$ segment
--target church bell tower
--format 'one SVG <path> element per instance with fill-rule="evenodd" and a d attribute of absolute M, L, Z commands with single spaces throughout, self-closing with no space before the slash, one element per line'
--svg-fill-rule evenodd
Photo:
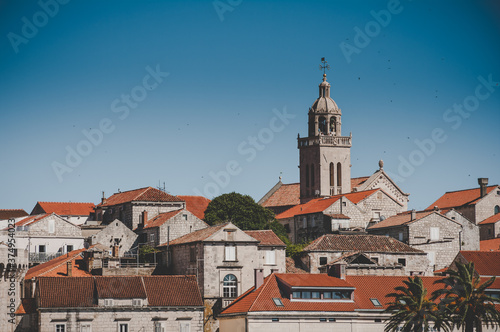
<path fill-rule="evenodd" d="M 326 72 L 329 66 L 323 57 L 320 67 L 324 72 L 323 80 L 319 85 L 319 96 L 308 111 L 308 137 L 298 137 L 298 142 L 300 170 L 300 198 L 302 204 L 316 197 L 324 197 L 351 192 L 350 173 L 350 152 L 352 136 L 341 136 L 341 110 L 330 96 L 330 85 L 327 81 Z"/>

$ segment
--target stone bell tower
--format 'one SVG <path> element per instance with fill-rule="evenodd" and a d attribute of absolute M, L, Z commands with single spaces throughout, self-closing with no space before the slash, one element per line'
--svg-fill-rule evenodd
<path fill-rule="evenodd" d="M 303 138 L 298 137 L 298 142 L 300 170 L 300 198 L 302 204 L 316 197 L 324 197 L 351 192 L 350 175 L 350 151 L 352 136 L 341 136 L 341 110 L 330 96 L 330 86 L 324 72 L 323 80 L 319 85 L 319 96 L 308 111 L 308 136 Z M 326 60 L 322 58 L 323 65 L 319 67 L 324 70 L 329 69 Z"/>

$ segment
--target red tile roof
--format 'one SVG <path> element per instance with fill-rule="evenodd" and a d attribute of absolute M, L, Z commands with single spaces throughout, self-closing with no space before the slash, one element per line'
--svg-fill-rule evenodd
<path fill-rule="evenodd" d="M 184 209 L 180 209 L 178 210 L 171 211 L 163 213 L 162 213 L 148 220 L 144 226 L 144 229 L 150 228 L 157 227 L 162 225 L 170 219 L 179 214 Z"/>
<path fill-rule="evenodd" d="M 178 197 L 186 202 L 186 210 L 190 211 L 193 214 L 198 218 L 203 220 L 206 209 L 211 201 L 211 200 L 202 196 L 191 196 L 179 195 L 176 197 Z"/>
<path fill-rule="evenodd" d="M 95 205 L 92 203 L 66 202 L 37 202 L 31 214 L 51 213 L 55 213 L 62 216 L 87 216 L 94 211 Z"/>
<path fill-rule="evenodd" d="M 282 219 L 291 218 L 295 216 L 295 215 L 299 215 L 322 212 L 342 197 L 346 198 L 353 203 L 357 204 L 374 193 L 380 189 L 374 189 L 370 190 L 357 192 L 345 194 L 337 195 L 329 197 L 313 199 L 306 203 L 297 205 L 277 215 L 275 219 Z"/>
<path fill-rule="evenodd" d="M 197 283 L 196 276 L 174 275 L 169 276 L 151 276 L 143 277 L 145 287 L 148 298 L 148 302 L 150 306 L 162 306 L 166 305 L 171 306 L 200 306 L 204 304 Z"/>
<path fill-rule="evenodd" d="M 205 228 L 185 235 L 170 241 L 169 245 L 174 245 L 188 243 L 203 241 L 227 225 L 227 222 L 226 224 L 222 224 Z M 165 246 L 168 244 L 166 243 L 163 244 L 159 246 Z"/>
<path fill-rule="evenodd" d="M 352 190 L 364 183 L 364 182 L 370 178 L 371 177 L 367 176 L 365 177 L 351 178 L 351 190 Z"/>
<path fill-rule="evenodd" d="M 364 234 L 354 235 L 326 234 L 315 240 L 303 249 L 305 251 L 339 251 L 343 252 L 348 251 L 375 252 L 422 253 L 424 252 L 409 246 L 391 237 L 378 235 L 362 235 Z"/>
<path fill-rule="evenodd" d="M 430 210 L 437 206 L 441 209 L 464 206 L 465 205 L 473 205 L 477 203 L 481 199 L 480 194 L 480 188 L 475 188 L 471 189 L 449 192 L 446 193 L 428 207 L 426 210 Z M 487 193 L 489 193 L 496 188 L 498 188 L 499 185 L 487 186 Z"/>
<path fill-rule="evenodd" d="M 104 204 L 100 204 L 97 206 L 111 206 L 125 203 L 135 201 L 174 202 L 182 202 L 183 200 L 178 197 L 169 194 L 156 188 L 148 187 L 143 188 L 127 191 L 113 194 L 113 195 L 106 199 Z"/>
<path fill-rule="evenodd" d="M 262 206 L 266 207 L 283 206 L 290 206 L 300 204 L 300 183 L 294 183 L 290 184 L 282 184 L 267 200 L 262 203 Z"/>
<path fill-rule="evenodd" d="M 416 218 L 413 220 L 411 220 L 411 211 L 405 211 L 407 212 L 400 213 L 394 216 L 389 217 L 386 219 L 368 228 L 370 229 L 368 230 L 385 228 L 405 225 L 423 218 L 435 212 L 436 211 L 422 211 L 416 212 Z"/>
<path fill-rule="evenodd" d="M 500 238 L 493 238 L 495 239 L 484 240 L 480 241 L 480 250 L 483 251 L 500 251 Z"/>
<path fill-rule="evenodd" d="M 16 315 L 20 315 L 29 314 L 36 312 L 36 306 L 35 299 L 29 298 L 25 298 L 21 300 L 21 303 L 15 313 Z"/>
<path fill-rule="evenodd" d="M 96 279 L 96 286 L 98 297 L 101 299 L 107 298 L 120 299 L 130 299 L 134 298 L 139 299 L 145 299 L 147 298 L 145 290 L 142 283 L 141 277 L 137 276 L 122 276 L 118 277 L 112 276 L 103 276 Z"/>
<path fill-rule="evenodd" d="M 500 213 L 498 213 L 494 215 L 485 219 L 478 224 L 482 224 L 480 225 L 488 224 L 493 224 L 500 221 Z"/>
<path fill-rule="evenodd" d="M 0 209 L 0 220 L 4 220 L 6 219 L 23 217 L 28 215 L 28 213 L 22 209 Z"/>
<path fill-rule="evenodd" d="M 468 262 L 474 262 L 475 269 L 480 276 L 500 276 L 500 251 L 460 251 L 461 256 Z"/>
<path fill-rule="evenodd" d="M 45 214 L 30 216 L 19 221 L 14 225 L 18 226 L 27 226 L 34 223 L 39 221 L 51 215 L 52 214 L 48 213 L 46 214 Z"/>
<path fill-rule="evenodd" d="M 148 306 L 203 306 L 203 301 L 196 280 L 196 276 L 185 276 L 178 275 L 174 276 L 99 276 L 80 278 L 70 277 L 66 278 L 40 277 L 38 287 L 40 303 L 40 308 L 57 307 L 88 307 L 97 306 L 98 299 L 108 298 L 121 299 L 148 298 Z"/>
<path fill-rule="evenodd" d="M 259 241 L 260 241 L 259 245 L 264 246 L 286 246 L 276 234 L 271 230 L 254 230 L 252 231 L 244 231 L 246 234 L 254 238 Z"/>
<path fill-rule="evenodd" d="M 286 272 L 289 273 L 302 273 L 300 274 L 307 273 L 307 272 L 301 268 L 296 266 L 296 264 L 293 258 L 289 257 L 286 257 Z"/>
<path fill-rule="evenodd" d="M 276 277 L 290 287 L 343 287 L 352 288 L 354 286 L 345 281 L 345 280 L 329 276 L 326 274 L 276 274 Z"/>
<path fill-rule="evenodd" d="M 71 262 L 72 266 L 72 277 L 82 277 L 91 276 L 91 273 L 87 272 L 84 268 L 83 260 L 80 255 L 85 249 L 78 249 L 80 250 L 75 250 L 46 262 L 33 267 L 28 270 L 25 276 L 25 280 L 29 280 L 36 277 L 67 277 L 67 262 Z"/>
<path fill-rule="evenodd" d="M 351 218 L 343 214 L 325 214 L 328 216 L 335 219 L 351 219 Z"/>

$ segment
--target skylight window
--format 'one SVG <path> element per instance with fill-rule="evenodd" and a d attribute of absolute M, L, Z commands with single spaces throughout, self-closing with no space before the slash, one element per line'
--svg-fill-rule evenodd
<path fill-rule="evenodd" d="M 273 298 L 273 300 L 276 306 L 281 307 L 283 307 L 284 306 L 280 298 Z"/>
<path fill-rule="evenodd" d="M 382 306 L 378 299 L 374 298 L 370 298 L 371 301 L 374 306 Z"/>

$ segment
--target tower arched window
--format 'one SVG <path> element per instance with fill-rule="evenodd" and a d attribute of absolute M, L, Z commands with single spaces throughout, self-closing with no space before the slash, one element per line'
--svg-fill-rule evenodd
<path fill-rule="evenodd" d="M 229 274 L 224 277 L 223 282 L 223 297 L 226 298 L 236 298 L 237 296 L 237 279 L 233 274 Z"/>
<path fill-rule="evenodd" d="M 310 167 L 311 175 L 311 186 L 314 186 L 315 184 L 314 168 L 314 166 L 315 165 L 311 164 L 311 169 Z"/>
<path fill-rule="evenodd" d="M 320 116 L 318 120 L 319 120 L 318 126 L 319 124 L 319 130 L 321 133 L 326 135 L 327 133 L 327 122 L 325 117 L 324 116 Z"/>
<path fill-rule="evenodd" d="M 336 133 L 336 122 L 335 117 L 331 117 L 330 120 L 330 132 L 332 133 Z"/>
<path fill-rule="evenodd" d="M 330 164 L 329 172 L 330 176 L 330 186 L 333 187 L 334 185 L 334 165 L 332 161 Z"/>
<path fill-rule="evenodd" d="M 342 187 L 342 167 L 340 162 L 338 162 L 337 165 L 337 187 L 340 188 Z"/>
<path fill-rule="evenodd" d="M 306 178 L 305 179 L 306 187 L 309 187 L 309 165 L 306 165 L 305 176 Z"/>
<path fill-rule="evenodd" d="M 494 214 L 496 214 L 500 213 L 500 206 L 496 205 L 494 209 Z"/>

